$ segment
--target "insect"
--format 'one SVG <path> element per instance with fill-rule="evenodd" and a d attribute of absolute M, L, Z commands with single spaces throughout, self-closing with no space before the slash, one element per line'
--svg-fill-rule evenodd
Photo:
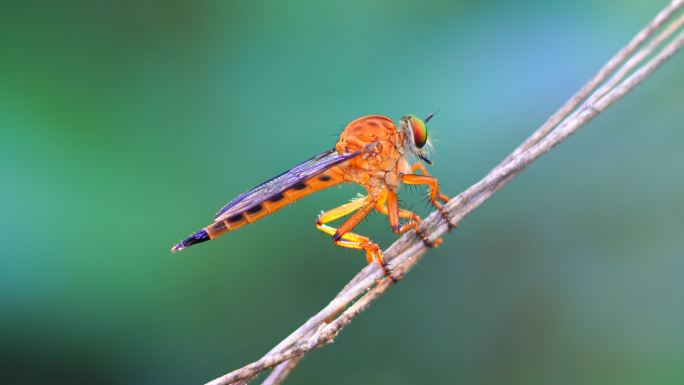
<path fill-rule="evenodd" d="M 407 115 L 401 118 L 399 130 L 389 117 L 378 115 L 365 116 L 352 121 L 346 126 L 334 148 L 315 156 L 278 176 L 240 195 L 225 205 L 214 217 L 214 222 L 174 246 L 171 251 L 176 252 L 192 245 L 211 240 L 226 232 L 235 230 L 275 212 L 309 194 L 345 182 L 355 183 L 367 189 L 367 194 L 333 209 L 320 213 L 315 224 L 318 229 L 331 236 L 336 245 L 347 248 L 364 250 L 368 264 L 377 261 L 387 276 L 394 278 L 385 263 L 379 246 L 367 237 L 350 231 L 373 210 L 388 216 L 392 231 L 399 235 L 413 228 L 428 246 L 435 246 L 441 243 L 441 238 L 429 243 L 426 234 L 418 228 L 421 218 L 413 212 L 399 208 L 397 193 L 400 184 L 429 186 L 429 200 L 449 223 L 448 216 L 441 202 L 446 202 L 450 199 L 440 192 L 437 179 L 429 175 L 425 167 L 420 161 L 410 164 L 408 159 L 417 158 L 432 165 L 427 153 L 429 146 L 426 123 L 435 115 L 431 114 L 424 121 L 413 115 Z M 338 227 L 332 227 L 329 223 L 348 215 L 352 215 Z"/>

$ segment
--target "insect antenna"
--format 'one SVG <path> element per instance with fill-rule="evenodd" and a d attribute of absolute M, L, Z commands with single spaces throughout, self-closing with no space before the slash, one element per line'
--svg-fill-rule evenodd
<path fill-rule="evenodd" d="M 427 123 L 440 111 L 439 109 L 434 112 L 429 114 L 424 120 L 424 123 L 428 124 Z"/>

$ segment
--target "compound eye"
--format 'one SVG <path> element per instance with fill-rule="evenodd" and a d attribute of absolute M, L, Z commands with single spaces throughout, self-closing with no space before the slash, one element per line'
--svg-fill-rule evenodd
<path fill-rule="evenodd" d="M 427 141 L 428 136 L 427 129 L 425 124 L 422 120 L 417 117 L 413 115 L 409 115 L 409 120 L 413 133 L 414 138 L 414 142 L 417 148 L 422 148 Z"/>

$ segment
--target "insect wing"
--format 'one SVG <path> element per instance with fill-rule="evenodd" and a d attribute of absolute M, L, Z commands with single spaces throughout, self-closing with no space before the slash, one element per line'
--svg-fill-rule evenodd
<path fill-rule="evenodd" d="M 234 215 L 242 212 L 263 202 L 324 171 L 332 167 L 361 154 L 358 152 L 343 154 L 338 153 L 334 148 L 323 153 L 319 154 L 270 180 L 261 184 L 246 192 L 240 195 L 225 205 L 215 216 L 215 222 L 219 222 Z"/>

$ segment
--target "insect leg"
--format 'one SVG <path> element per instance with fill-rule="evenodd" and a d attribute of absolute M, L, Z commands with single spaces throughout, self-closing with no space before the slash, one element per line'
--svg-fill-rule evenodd
<path fill-rule="evenodd" d="M 316 222 L 316 227 L 320 230 L 330 235 L 334 236 L 337 232 L 338 229 L 327 225 L 327 223 L 348 215 L 364 206 L 367 202 L 367 197 L 362 197 L 353 200 L 336 208 L 321 213 Z M 348 232 L 341 236 L 341 240 L 352 242 L 361 243 L 370 241 L 369 238 Z M 368 263 L 372 263 L 372 255 L 367 255 Z"/>
<path fill-rule="evenodd" d="M 396 193 L 388 190 L 386 202 L 379 202 L 376 206 L 377 211 L 389 217 L 390 225 L 393 232 L 397 234 L 402 234 L 410 229 L 414 229 L 425 245 L 429 247 L 435 247 L 442 243 L 441 237 L 433 241 L 428 240 L 426 232 L 421 230 L 419 226 L 422 220 L 418 215 L 410 211 L 399 208 L 398 200 Z M 400 222 L 400 218 L 410 219 L 403 226 Z"/>
<path fill-rule="evenodd" d="M 321 214 L 316 222 L 316 227 L 320 230 L 332 236 L 333 242 L 337 245 L 342 247 L 363 250 L 365 251 L 367 262 L 371 263 L 376 259 L 386 275 L 396 281 L 396 279 L 386 265 L 384 261 L 382 253 L 378 245 L 370 240 L 368 237 L 350 232 L 374 207 L 377 201 L 366 197 L 355 200 Z M 344 222 L 337 228 L 327 225 L 327 223 L 335 220 L 352 213 L 357 212 Z"/>
<path fill-rule="evenodd" d="M 431 176 L 412 174 L 405 174 L 400 177 L 402 182 L 406 184 L 413 185 L 425 185 L 429 186 L 430 192 L 430 199 L 432 203 L 437 209 L 448 224 L 450 229 L 453 227 L 449 218 L 448 212 L 444 208 L 442 204 L 436 200 L 440 197 L 439 186 L 437 179 Z"/>
<path fill-rule="evenodd" d="M 415 173 L 419 171 L 425 176 L 431 176 L 430 174 L 425 167 L 423 163 L 419 162 L 417 162 L 411 165 L 411 172 Z M 449 197 L 441 193 L 437 196 L 445 203 L 449 201 Z"/>
<path fill-rule="evenodd" d="M 327 223 L 343 217 L 348 215 L 362 207 L 367 203 L 368 197 L 362 196 L 351 201 L 347 203 L 335 208 L 321 213 L 318 218 L 317 223 Z"/>

